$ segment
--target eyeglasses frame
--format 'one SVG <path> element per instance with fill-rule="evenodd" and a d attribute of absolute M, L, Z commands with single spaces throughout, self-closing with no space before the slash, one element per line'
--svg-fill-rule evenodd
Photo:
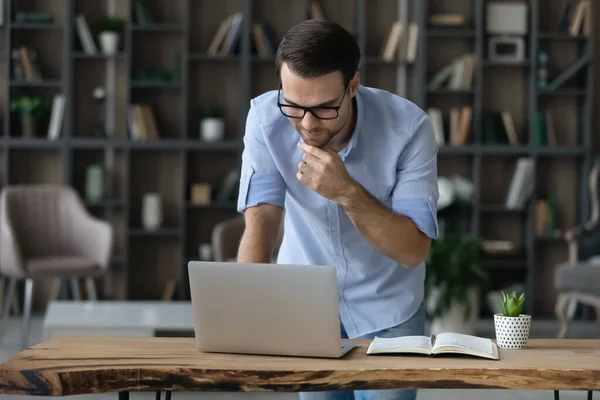
<path fill-rule="evenodd" d="M 282 85 L 280 82 L 278 89 L 277 105 L 283 115 L 289 118 L 299 119 L 303 119 L 308 111 L 316 118 L 322 120 L 328 120 L 337 119 L 339 116 L 339 110 L 343 104 L 346 95 L 351 82 L 349 82 L 346 87 L 343 93 L 342 97 L 338 106 L 307 107 L 296 105 L 283 104 L 279 101 L 280 97 L 280 93 L 282 89 Z M 295 117 L 285 114 L 282 107 L 289 107 L 304 110 L 304 115 Z M 316 113 L 312 110 L 336 110 L 336 116 L 329 118 L 322 118 L 316 115 Z"/>

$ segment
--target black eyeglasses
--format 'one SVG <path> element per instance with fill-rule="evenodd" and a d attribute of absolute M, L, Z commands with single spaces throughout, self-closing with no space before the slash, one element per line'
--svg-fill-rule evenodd
<path fill-rule="evenodd" d="M 281 89 L 281 84 L 279 85 L 278 92 L 277 104 L 282 114 L 290 118 L 295 118 L 300 119 L 304 118 L 306 112 L 310 112 L 315 118 L 325 120 L 336 119 L 339 115 L 339 110 L 343 102 L 349 86 L 349 83 L 348 83 L 338 106 L 305 107 L 301 106 L 283 104 L 279 101 Z"/>

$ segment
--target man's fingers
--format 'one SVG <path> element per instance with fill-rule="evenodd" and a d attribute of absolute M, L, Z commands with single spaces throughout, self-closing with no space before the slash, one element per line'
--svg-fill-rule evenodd
<path fill-rule="evenodd" d="M 314 165 L 320 162 L 321 162 L 321 160 L 313 155 L 309 153 L 304 153 L 303 157 L 302 155 L 302 160 L 308 164 L 310 165 Z"/>
<path fill-rule="evenodd" d="M 317 147 L 311 146 L 303 142 L 299 142 L 297 146 L 307 153 L 319 159 L 324 160 L 330 159 L 331 154 L 324 150 Z"/>
<path fill-rule="evenodd" d="M 310 172 L 311 173 L 313 169 L 308 165 L 305 162 L 301 161 L 298 165 L 298 169 L 300 173 L 310 176 Z"/>

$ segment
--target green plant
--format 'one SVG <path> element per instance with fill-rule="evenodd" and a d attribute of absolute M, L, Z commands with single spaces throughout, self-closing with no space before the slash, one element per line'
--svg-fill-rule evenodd
<path fill-rule="evenodd" d="M 213 118 L 221 118 L 222 114 L 220 108 L 217 106 L 211 105 L 213 106 L 205 106 L 201 108 L 200 113 L 200 119 Z"/>
<path fill-rule="evenodd" d="M 123 18 L 112 15 L 109 15 L 104 17 L 99 26 L 99 32 L 111 32 L 122 33 L 125 23 Z"/>
<path fill-rule="evenodd" d="M 476 289 L 481 296 L 487 291 L 489 283 L 489 274 L 483 266 L 481 261 L 482 251 L 482 241 L 476 237 L 462 232 L 442 233 L 438 239 L 432 241 L 431 246 L 426 262 L 425 293 L 428 298 L 436 291 L 435 303 L 427 306 L 427 317 L 431 319 L 441 316 L 456 303 L 466 305 L 466 316 L 470 313 L 469 293 L 472 289 Z"/>
<path fill-rule="evenodd" d="M 518 298 L 515 291 L 511 294 L 506 294 L 502 292 L 501 298 L 503 309 L 503 315 L 507 317 L 517 317 L 521 315 L 522 311 L 523 304 L 525 300 L 525 295 L 523 292 Z"/>
<path fill-rule="evenodd" d="M 31 116 L 35 116 L 39 114 L 42 108 L 42 103 L 39 97 L 35 96 L 23 96 L 25 95 L 17 97 L 11 101 L 11 110 L 18 113 L 22 117 Z"/>

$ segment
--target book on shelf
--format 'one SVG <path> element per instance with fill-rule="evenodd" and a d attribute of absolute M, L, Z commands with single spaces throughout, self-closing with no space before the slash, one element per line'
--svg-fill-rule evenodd
<path fill-rule="evenodd" d="M 572 36 L 577 36 L 581 35 L 586 36 L 590 35 L 592 18 L 591 1 L 589 0 L 567 0 L 563 13 L 559 23 L 558 30 L 563 33 L 567 33 Z"/>
<path fill-rule="evenodd" d="M 308 12 L 309 18 L 315 20 L 326 20 L 325 14 L 322 5 L 319 0 L 311 0 L 310 2 L 310 6 Z"/>
<path fill-rule="evenodd" d="M 386 61 L 405 61 L 410 63 L 415 61 L 419 36 L 419 28 L 417 23 L 410 23 L 406 25 L 399 21 L 396 21 L 390 25 L 383 41 L 380 53 L 381 58 Z"/>
<path fill-rule="evenodd" d="M 253 22 L 252 32 L 254 49 L 259 56 L 271 56 L 276 54 L 278 44 L 276 39 L 275 34 L 272 28 L 268 23 L 264 22 Z"/>
<path fill-rule="evenodd" d="M 136 141 L 156 140 L 160 137 L 154 113 L 150 105 L 146 104 L 132 104 L 128 110 L 128 123 L 131 140 Z"/>
<path fill-rule="evenodd" d="M 242 29 L 243 15 L 241 12 L 237 12 L 230 15 L 221 22 L 207 50 L 207 55 L 212 57 L 219 55 L 224 56 L 233 55 L 237 53 L 241 39 Z"/>
<path fill-rule="evenodd" d="M 432 356 L 447 354 L 465 355 L 494 360 L 500 360 L 497 346 L 491 339 L 459 333 L 445 332 L 436 335 L 426 336 L 417 335 L 389 338 L 375 337 L 368 347 L 367 352 L 368 355 L 386 354 L 412 354 Z"/>
<path fill-rule="evenodd" d="M 85 18 L 82 14 L 78 14 L 75 19 L 78 36 L 80 42 L 83 49 L 86 54 L 92 55 L 98 53 L 98 49 L 91 33 L 89 27 Z"/>
<path fill-rule="evenodd" d="M 431 90 L 437 90 L 445 88 L 452 90 L 467 90 L 472 89 L 474 72 L 477 62 L 477 56 L 473 54 L 464 54 L 445 65 L 436 72 L 428 84 L 428 88 Z"/>
<path fill-rule="evenodd" d="M 37 53 L 34 49 L 24 46 L 12 50 L 11 55 L 13 67 L 13 73 L 14 79 L 30 82 L 38 82 L 42 80 L 41 69 Z"/>
<path fill-rule="evenodd" d="M 436 140 L 438 144 L 446 144 L 447 140 L 451 145 L 462 145 L 466 143 L 471 133 L 473 110 L 471 106 L 463 106 L 461 107 L 453 107 L 449 110 L 448 125 L 448 137 L 446 137 L 446 131 L 444 117 L 441 110 L 436 107 L 429 107 L 427 111 L 434 133 Z"/>
<path fill-rule="evenodd" d="M 53 99 L 50 120 L 47 133 L 47 138 L 50 140 L 57 140 L 59 137 L 62 130 L 64 117 L 65 107 L 65 98 L 64 94 L 56 94 Z"/>
<path fill-rule="evenodd" d="M 507 144 L 515 146 L 520 144 L 519 135 L 517 131 L 512 113 L 506 109 L 501 111 L 486 111 L 483 115 L 483 138 L 485 143 L 492 144 Z"/>
<path fill-rule="evenodd" d="M 505 207 L 511 210 L 523 209 L 533 190 L 535 164 L 533 159 L 528 157 L 522 157 L 517 160 L 516 165 L 506 198 Z"/>
<path fill-rule="evenodd" d="M 464 15 L 455 13 L 436 13 L 438 14 L 433 14 L 429 16 L 428 21 L 429 25 L 434 26 L 451 27 L 464 26 L 467 21 Z"/>

